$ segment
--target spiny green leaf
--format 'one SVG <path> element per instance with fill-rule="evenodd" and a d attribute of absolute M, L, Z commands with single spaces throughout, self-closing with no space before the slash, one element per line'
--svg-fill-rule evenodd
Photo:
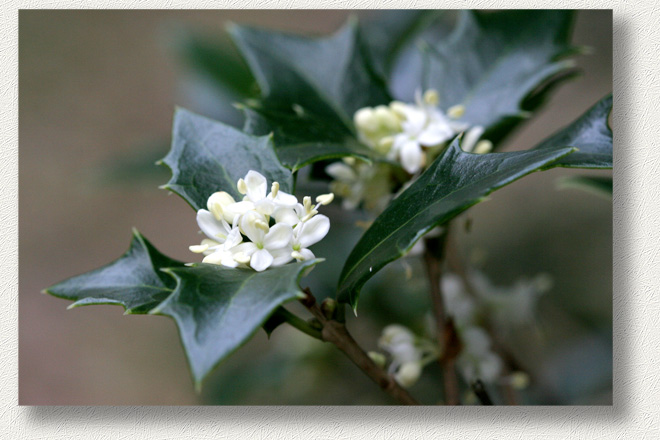
<path fill-rule="evenodd" d="M 198 387 L 205 376 L 222 360 L 246 342 L 280 305 L 297 298 L 302 294 L 298 285 L 298 281 L 306 270 L 320 261 L 314 260 L 270 268 L 262 272 L 245 269 L 236 269 L 213 265 L 201 264 L 190 267 L 164 269 L 176 279 L 177 285 L 174 293 L 150 313 L 170 316 L 177 322 L 181 339 L 186 352 L 194 380 Z"/>
<path fill-rule="evenodd" d="M 401 51 L 411 48 L 414 44 L 410 44 L 422 31 L 426 30 L 429 26 L 444 11 L 432 10 L 385 10 L 379 12 L 377 16 L 363 21 L 360 26 L 362 30 L 364 44 L 369 54 L 369 61 L 374 65 L 374 69 L 384 77 L 388 76 L 391 69 Z"/>
<path fill-rule="evenodd" d="M 383 83 L 370 70 L 364 59 L 360 46 L 357 24 L 352 20 L 330 37 L 312 38 L 241 26 L 234 26 L 229 32 L 249 65 L 262 90 L 262 99 L 270 105 L 291 108 L 295 104 L 310 112 L 336 118 L 350 127 L 352 115 L 360 108 L 389 102 L 390 98 Z"/>
<path fill-rule="evenodd" d="M 429 59 L 428 82 L 425 86 L 439 90 L 443 109 L 460 104 L 465 105 L 465 112 L 461 119 L 472 125 L 479 125 L 492 130 L 500 123 L 512 128 L 515 124 L 511 121 L 528 117 L 521 107 L 523 100 L 540 86 L 549 87 L 553 78 L 558 78 L 574 65 L 571 61 L 557 59 L 575 51 L 569 43 L 573 12 L 565 10 L 511 10 L 513 11 L 487 12 L 464 11 L 455 30 L 446 41 L 428 47 Z"/>
<path fill-rule="evenodd" d="M 102 304 L 113 304 L 122 305 L 128 314 L 142 314 L 148 312 L 171 294 L 176 283 L 171 277 L 161 272 L 160 268 L 184 266 L 181 262 L 174 260 L 162 254 L 135 229 L 129 250 L 117 260 L 101 268 L 66 280 L 46 289 L 45 292 L 60 298 L 76 301 L 68 307 L 71 308 L 85 305 Z"/>
<path fill-rule="evenodd" d="M 304 113 L 299 114 L 288 110 L 275 111 L 257 107 L 252 108 L 244 107 L 244 112 L 246 119 L 244 131 L 254 135 L 262 135 L 273 133 L 273 141 L 276 148 L 276 153 L 284 165 L 295 171 L 314 162 L 350 156 L 359 157 L 368 161 L 376 158 L 373 151 L 360 143 L 349 133 L 341 128 L 327 123 L 324 119 L 312 114 Z"/>
<path fill-rule="evenodd" d="M 372 152 L 357 141 L 352 122 L 353 113 L 360 108 L 388 103 L 391 99 L 381 78 L 373 72 L 365 57 L 358 28 L 354 22 L 350 22 L 334 34 L 323 38 L 310 38 L 253 28 L 236 26 L 231 29 L 231 35 L 248 63 L 262 90 L 261 101 L 251 101 L 245 109 L 246 118 L 245 131 L 252 134 L 262 135 L 273 132 L 276 151 L 283 163 L 294 170 L 317 161 L 348 156 L 355 156 L 367 159 L 374 156 Z"/>
<path fill-rule="evenodd" d="M 162 162 L 172 170 L 172 177 L 164 187 L 180 195 L 196 210 L 205 208 L 209 196 L 217 191 L 226 191 L 238 200 L 243 199 L 236 189 L 236 182 L 250 170 L 258 171 L 267 178 L 269 182 L 278 181 L 283 191 L 292 192 L 293 180 L 291 172 L 281 165 L 274 151 L 271 136 L 258 137 L 247 134 L 224 124 L 203 117 L 183 109 L 177 109 L 174 119 L 172 149 Z"/>
<path fill-rule="evenodd" d="M 608 122 L 608 117 L 611 111 L 613 102 L 611 94 L 602 99 L 575 121 L 566 127 L 560 130 L 534 148 L 541 149 L 554 146 L 574 146 L 580 148 L 577 152 L 563 158 L 552 165 L 570 168 L 609 169 L 613 168 L 613 134 Z"/>
<path fill-rule="evenodd" d="M 388 263 L 405 255 L 420 238 L 431 229 L 446 222 L 480 201 L 491 192 L 546 166 L 575 150 L 571 148 L 547 148 L 542 150 L 479 155 L 462 152 L 458 137 L 439 158 L 408 188 L 390 203 L 388 207 L 374 222 L 357 243 L 344 265 L 339 281 L 338 300 L 349 303 L 356 310 L 360 290 L 367 281 Z"/>

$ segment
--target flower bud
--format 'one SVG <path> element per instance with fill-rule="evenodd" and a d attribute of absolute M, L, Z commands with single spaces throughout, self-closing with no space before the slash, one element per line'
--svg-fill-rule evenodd
<path fill-rule="evenodd" d="M 321 304 L 321 309 L 324 315 L 327 319 L 334 319 L 334 314 L 336 310 L 337 306 L 337 302 L 334 299 L 330 298 L 326 298 Z"/>
<path fill-rule="evenodd" d="M 422 369 L 419 363 L 415 362 L 403 363 L 394 376 L 395 380 L 404 388 L 408 388 L 412 386 L 417 382 L 421 375 Z"/>
<path fill-rule="evenodd" d="M 453 119 L 457 119 L 463 116 L 466 110 L 464 105 L 459 105 L 451 106 L 447 111 L 447 116 L 448 116 Z"/>
<path fill-rule="evenodd" d="M 429 89 L 424 93 L 423 97 L 424 103 L 430 106 L 437 106 L 439 103 L 439 96 L 438 92 L 434 89 Z"/>

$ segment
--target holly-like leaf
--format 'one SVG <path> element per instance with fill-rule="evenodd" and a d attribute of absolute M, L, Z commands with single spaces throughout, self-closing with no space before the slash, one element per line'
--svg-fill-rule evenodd
<path fill-rule="evenodd" d="M 204 264 L 200 264 L 190 267 L 164 269 L 176 279 L 177 283 L 174 293 L 149 313 L 171 316 L 177 323 L 182 342 L 185 349 L 195 383 L 198 387 L 205 376 L 222 360 L 246 342 L 279 306 L 302 295 L 298 282 L 305 270 L 317 264 L 319 259 L 270 268 L 262 272 Z"/>
<path fill-rule="evenodd" d="M 405 255 L 422 236 L 433 228 L 446 222 L 482 200 L 490 193 L 530 173 L 541 169 L 575 150 L 571 148 L 547 148 L 540 150 L 479 155 L 462 152 L 457 137 L 439 158 L 408 188 L 392 201 L 388 207 L 374 222 L 357 243 L 346 261 L 340 277 L 337 300 L 351 304 L 356 309 L 361 287 L 386 264 Z"/>
<path fill-rule="evenodd" d="M 362 30 L 366 47 L 369 53 L 369 60 L 373 65 L 375 70 L 384 77 L 388 76 L 395 62 L 401 51 L 413 48 L 415 38 L 431 24 L 444 11 L 432 10 L 386 10 L 379 12 L 377 16 L 366 20 L 360 26 Z"/>
<path fill-rule="evenodd" d="M 580 148 L 577 152 L 563 158 L 552 165 L 570 168 L 609 169 L 613 168 L 613 134 L 608 122 L 608 117 L 611 112 L 613 102 L 611 94 L 602 99 L 573 123 L 560 130 L 535 147 L 535 149 L 542 149 L 555 146 L 574 146 Z"/>
<path fill-rule="evenodd" d="M 349 156 L 359 157 L 367 161 L 377 158 L 373 150 L 361 144 L 348 132 L 341 127 L 333 126 L 323 119 L 313 114 L 305 113 L 298 113 L 288 110 L 270 110 L 260 107 L 243 107 L 246 119 L 244 131 L 254 135 L 264 135 L 272 133 L 277 155 L 284 165 L 296 171 L 304 166 L 323 160 L 334 159 Z"/>
<path fill-rule="evenodd" d="M 291 192 L 293 187 L 292 172 L 282 166 L 273 148 L 271 136 L 252 136 L 227 125 L 203 117 L 183 109 L 177 109 L 174 119 L 172 146 L 171 150 L 162 162 L 172 170 L 172 176 L 169 182 L 162 187 L 180 195 L 196 210 L 204 208 L 210 195 L 217 191 L 226 191 L 238 200 L 243 199 L 236 187 L 236 182 L 250 170 L 258 171 L 267 178 L 269 182 L 278 181 L 283 191 Z"/>
<path fill-rule="evenodd" d="M 455 30 L 446 41 L 428 47 L 428 73 L 425 87 L 438 89 L 443 109 L 460 104 L 465 105 L 465 112 L 461 119 L 472 125 L 480 125 L 492 131 L 499 125 L 510 129 L 515 126 L 515 122 L 527 117 L 528 113 L 521 108 L 523 101 L 532 94 L 552 86 L 555 81 L 564 78 L 564 74 L 574 66 L 571 61 L 558 59 L 576 51 L 570 44 L 570 38 L 573 12 L 565 10 L 511 10 L 494 12 L 463 11 Z"/>
<path fill-rule="evenodd" d="M 86 305 L 101 304 L 114 304 L 123 306 L 127 314 L 140 314 L 147 313 L 171 294 L 176 283 L 170 276 L 160 271 L 161 268 L 184 266 L 181 262 L 174 260 L 162 254 L 135 229 L 129 250 L 117 260 L 103 267 L 81 275 L 73 277 L 48 288 L 43 291 L 57 297 L 74 301 L 69 308 Z"/>
<path fill-rule="evenodd" d="M 330 37 L 311 38 L 247 27 L 235 26 L 230 31 L 231 35 L 252 71 L 262 91 L 260 101 L 251 101 L 245 109 L 247 120 L 244 129 L 248 133 L 262 135 L 273 132 L 276 151 L 283 163 L 294 170 L 317 161 L 355 155 L 368 160 L 374 153 L 357 141 L 352 121 L 353 115 L 359 108 L 389 103 L 391 99 L 381 77 L 374 73 L 365 56 L 359 31 L 355 22 L 351 21 Z"/>
<path fill-rule="evenodd" d="M 348 24 L 329 37 L 312 38 L 242 26 L 235 26 L 230 29 L 230 34 L 248 63 L 262 91 L 262 98 L 270 107 L 291 108 L 296 105 L 309 112 L 342 121 L 350 128 L 353 114 L 362 107 L 388 103 L 390 99 L 383 82 L 371 71 L 362 54 L 357 23 L 351 19 Z"/>

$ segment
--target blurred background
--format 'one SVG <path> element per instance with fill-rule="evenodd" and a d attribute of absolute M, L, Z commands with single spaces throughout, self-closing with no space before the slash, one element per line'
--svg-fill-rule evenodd
<path fill-rule="evenodd" d="M 163 253 L 186 262 L 196 259 L 187 248 L 199 240 L 194 213 L 183 200 L 156 188 L 168 180 L 169 172 L 152 164 L 167 153 L 174 106 L 179 105 L 210 117 L 236 123 L 237 115 L 225 103 L 232 99 L 183 63 L 178 50 L 185 33 L 193 29 L 222 41 L 224 26 L 229 20 L 297 32 L 324 34 L 336 30 L 351 13 L 367 19 L 377 12 L 346 11 L 19 11 L 19 401 L 20 405 L 79 405 L 292 404 L 388 404 L 392 402 L 333 347 L 281 326 L 268 339 L 262 331 L 211 375 L 200 394 L 195 394 L 174 322 L 162 316 L 123 315 L 120 306 L 96 306 L 65 310 L 69 302 L 39 293 L 51 284 L 98 267 L 118 258 L 127 248 L 135 226 Z M 512 285 L 516 280 L 543 272 L 552 275 L 555 286 L 541 298 L 536 323 L 511 335 L 506 344 L 532 377 L 532 385 L 520 395 L 520 403 L 567 404 L 612 404 L 612 201 L 577 189 L 557 189 L 557 179 L 570 175 L 610 176 L 611 172 L 590 172 L 559 169 L 535 174 L 494 193 L 489 201 L 473 208 L 456 223 L 471 219 L 470 233 L 456 227 L 458 248 L 465 259 L 473 258 L 496 285 Z M 612 89 L 612 16 L 610 11 L 580 11 L 577 17 L 573 43 L 592 47 L 591 55 L 576 57 L 583 76 L 560 87 L 541 112 L 508 140 L 505 150 L 526 149 L 573 120 Z M 348 326 L 364 349 L 375 350 L 382 326 L 395 322 L 411 325 L 423 319 L 428 303 L 423 268 L 412 260 L 412 279 L 406 280 L 404 264 L 393 263 L 367 285 L 361 299 L 359 320 L 349 317 Z M 333 256 L 315 270 L 310 281 L 320 298 L 332 295 L 344 258 L 362 233 L 352 218 L 329 206 L 333 221 L 329 237 L 313 249 L 318 256 Z M 431 365 L 410 392 L 429 405 L 437 400 L 439 370 Z"/>

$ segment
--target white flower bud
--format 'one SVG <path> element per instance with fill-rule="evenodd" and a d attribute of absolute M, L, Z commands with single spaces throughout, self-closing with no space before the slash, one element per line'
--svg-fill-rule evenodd
<path fill-rule="evenodd" d="M 474 153 L 477 154 L 486 154 L 491 152 L 493 148 L 493 145 L 491 141 L 485 140 L 480 140 L 476 145 L 474 149 Z"/>
<path fill-rule="evenodd" d="M 404 363 L 394 375 L 395 380 L 404 388 L 408 388 L 412 386 L 417 382 L 421 375 L 422 369 L 419 363 L 415 362 L 408 363 Z"/>

